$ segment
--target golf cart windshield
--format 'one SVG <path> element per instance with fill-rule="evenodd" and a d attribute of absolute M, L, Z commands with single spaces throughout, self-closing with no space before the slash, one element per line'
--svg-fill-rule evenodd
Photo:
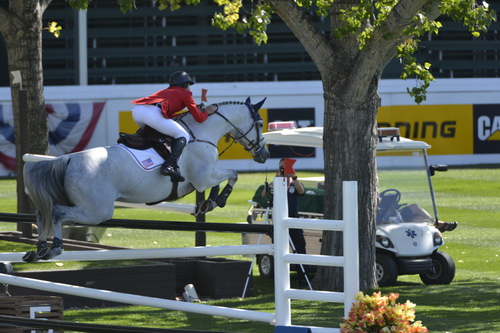
<path fill-rule="evenodd" d="M 379 203 L 376 218 L 376 223 L 423 222 L 433 224 L 435 221 L 435 209 L 433 202 L 431 184 L 429 178 L 427 160 L 425 149 L 413 151 L 386 151 L 377 153 L 377 171 L 379 182 Z M 395 158 L 404 160 L 404 166 L 394 167 L 383 166 L 385 160 Z"/>

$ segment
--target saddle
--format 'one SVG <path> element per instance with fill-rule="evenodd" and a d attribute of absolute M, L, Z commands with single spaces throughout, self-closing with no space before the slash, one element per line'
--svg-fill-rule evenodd
<path fill-rule="evenodd" d="M 170 145 L 173 139 L 172 137 L 165 135 L 146 125 L 138 130 L 136 133 L 132 134 L 120 132 L 117 142 L 123 144 L 131 149 L 144 150 L 152 148 L 165 160 L 171 155 Z M 146 203 L 146 205 L 154 205 L 164 201 L 171 201 L 178 198 L 177 189 L 178 191 L 178 182 L 173 182 L 173 186 L 170 195 L 166 198 L 157 202 Z"/>
<path fill-rule="evenodd" d="M 165 160 L 171 153 L 170 149 L 170 145 L 173 138 L 169 136 L 165 135 L 146 125 L 142 128 L 139 129 L 136 133 L 132 134 L 120 132 L 117 142 L 123 144 L 131 149 L 144 150 L 152 148 Z"/>

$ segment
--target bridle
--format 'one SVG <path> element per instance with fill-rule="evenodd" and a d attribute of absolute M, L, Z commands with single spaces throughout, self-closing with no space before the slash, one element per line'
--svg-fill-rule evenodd
<path fill-rule="evenodd" d="M 231 136 L 231 130 L 227 134 L 233 141 L 230 146 L 220 153 L 219 156 L 223 154 L 234 142 L 244 139 L 247 143 L 243 145 L 246 151 L 251 151 L 255 149 L 255 153 L 256 155 L 264 146 L 259 145 L 264 139 L 259 130 L 259 126 L 261 126 L 263 122 L 258 113 L 254 111 L 252 106 L 246 103 L 236 102 L 223 102 L 218 104 L 212 104 L 216 107 L 216 111 L 213 114 L 220 117 L 225 121 L 232 126 L 236 133 L 236 136 Z M 226 116 L 219 112 L 219 106 L 228 104 L 241 104 L 246 105 L 249 111 L 252 118 L 252 124 L 248 130 L 244 133 L 226 117 Z M 217 144 L 206 140 L 197 139 L 192 131 L 182 119 L 177 120 L 183 123 L 192 138 L 188 143 L 195 142 L 201 142 L 208 143 L 213 146 L 217 148 Z M 256 135 L 255 141 L 248 138 L 248 135 L 255 127 Z"/>
<path fill-rule="evenodd" d="M 236 132 L 236 136 L 229 135 L 234 141 L 238 141 L 243 139 L 247 142 L 243 146 L 246 151 L 251 151 L 255 149 L 255 153 L 258 153 L 262 147 L 260 144 L 264 139 L 259 130 L 259 127 L 262 126 L 263 122 L 258 113 L 254 111 L 251 105 L 245 104 L 249 111 L 252 118 L 252 124 L 248 130 L 244 133 L 236 126 L 225 116 L 218 111 L 218 104 L 216 104 L 217 109 L 214 113 L 222 118 L 234 128 Z M 248 135 L 255 127 L 256 135 L 255 140 L 249 140 Z"/>

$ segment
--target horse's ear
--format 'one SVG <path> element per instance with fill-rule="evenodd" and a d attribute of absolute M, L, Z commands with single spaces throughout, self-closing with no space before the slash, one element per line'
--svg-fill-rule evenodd
<path fill-rule="evenodd" d="M 247 97 L 246 101 L 245 99 L 245 104 L 250 105 L 251 105 L 251 101 L 250 97 Z"/>
<path fill-rule="evenodd" d="M 265 98 L 261 101 L 254 105 L 252 105 L 252 106 L 256 113 L 257 111 L 257 114 L 264 103 L 266 101 L 267 97 Z"/>

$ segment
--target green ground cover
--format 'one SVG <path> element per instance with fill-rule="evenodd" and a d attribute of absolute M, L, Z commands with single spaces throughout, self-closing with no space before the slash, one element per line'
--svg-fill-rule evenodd
<path fill-rule="evenodd" d="M 399 301 L 409 300 L 417 304 L 417 318 L 432 332 L 445 333 L 500 332 L 500 169 L 493 168 L 485 169 L 451 169 L 446 173 L 440 173 L 433 178 L 441 220 L 458 221 L 460 225 L 455 231 L 444 233 L 446 243 L 443 248 L 455 261 L 457 272 L 453 282 L 446 286 L 424 286 L 417 275 L 399 277 L 397 285 L 380 289 L 384 295 L 393 292 L 401 293 Z M 108 324 L 191 329 L 207 329 L 238 332 L 272 332 L 273 328 L 266 324 L 164 310 L 136 306 L 120 308 L 72 310 L 65 310 L 65 320 Z M 194 234 L 190 232 L 151 231 L 116 229 L 107 229 L 100 243 L 139 248 L 194 246 Z M 239 181 L 225 208 L 216 210 L 206 218 L 211 222 L 245 222 L 248 202 L 255 190 L 265 179 L 265 173 L 240 174 Z M 304 301 L 292 301 L 294 324 L 337 327 L 343 313 L 342 305 Z M 272 312 L 274 308 L 273 282 L 259 277 L 254 269 L 254 298 L 206 301 L 210 304 Z M 116 218 L 193 221 L 193 217 L 182 214 L 142 209 L 118 208 L 115 213 Z M 0 180 L 0 212 L 16 212 L 15 182 L 11 180 Z M 207 233 L 207 245 L 225 245 L 242 244 L 240 235 L 229 233 Z M 24 251 L 32 247 L 8 242 L 0 242 L 0 252 Z M 0 223 L 0 231 L 12 230 L 12 223 Z M 187 196 L 181 202 L 194 203 L 194 197 Z M 313 176 L 318 174 L 301 172 L 300 176 Z M 54 263 L 48 263 L 47 267 L 58 268 Z"/>

